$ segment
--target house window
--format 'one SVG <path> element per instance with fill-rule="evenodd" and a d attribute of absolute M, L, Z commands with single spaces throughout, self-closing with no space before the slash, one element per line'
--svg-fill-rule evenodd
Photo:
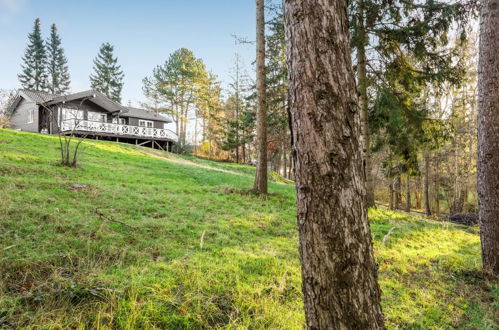
<path fill-rule="evenodd" d="M 28 118 L 27 123 L 33 123 L 35 119 L 35 111 L 34 109 L 30 109 L 28 112 Z"/>
<path fill-rule="evenodd" d="M 152 128 L 154 126 L 152 121 L 143 120 L 139 120 L 139 126 L 142 127 Z"/>
<path fill-rule="evenodd" d="M 115 118 L 117 117 L 113 118 L 112 122 L 116 124 L 117 123 L 119 123 L 121 125 L 126 125 L 126 119 L 124 118 Z"/>
<path fill-rule="evenodd" d="M 107 114 L 98 112 L 89 111 L 88 114 L 88 119 L 89 121 L 100 122 L 107 122 Z"/>
<path fill-rule="evenodd" d="M 84 114 L 82 110 L 71 109 L 67 108 L 62 108 L 62 115 L 61 117 L 62 121 L 69 120 L 83 120 L 84 118 Z"/>

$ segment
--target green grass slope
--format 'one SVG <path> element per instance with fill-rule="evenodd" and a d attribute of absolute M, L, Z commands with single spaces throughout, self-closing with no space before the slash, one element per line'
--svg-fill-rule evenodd
<path fill-rule="evenodd" d="M 292 185 L 271 183 L 271 195 L 265 198 L 246 193 L 252 184 L 253 167 L 213 162 L 117 143 L 93 141 L 84 141 L 79 168 L 74 169 L 58 166 L 58 137 L 0 130 L 0 328 L 79 329 L 196 329 L 200 328 L 253 329 L 302 329 L 304 320 L 301 298 L 300 270 L 295 213 L 294 189 Z M 457 328 L 492 329 L 498 327 L 499 287 L 480 273 L 480 248 L 477 230 L 434 222 L 387 211 L 371 211 L 370 215 L 383 298 L 383 307 L 388 328 L 452 329 Z M 73 184 L 84 184 L 87 188 L 76 188 Z"/>

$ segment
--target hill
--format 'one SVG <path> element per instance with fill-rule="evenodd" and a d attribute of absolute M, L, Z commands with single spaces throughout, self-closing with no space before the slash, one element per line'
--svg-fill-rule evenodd
<path fill-rule="evenodd" d="M 301 298 L 300 268 L 295 214 L 294 187 L 288 184 L 270 183 L 271 195 L 265 198 L 247 193 L 253 182 L 253 167 L 207 161 L 124 144 L 89 140 L 84 142 L 79 168 L 73 169 L 57 165 L 59 149 L 57 137 L 4 130 L 0 131 L 0 327 L 47 328 L 216 328 L 301 329 L 304 320 Z M 370 215 L 383 298 L 383 308 L 389 328 L 466 328 L 489 329 L 498 327 L 499 287 L 480 273 L 480 245 L 476 227 L 464 227 L 384 210 L 371 210 Z"/>

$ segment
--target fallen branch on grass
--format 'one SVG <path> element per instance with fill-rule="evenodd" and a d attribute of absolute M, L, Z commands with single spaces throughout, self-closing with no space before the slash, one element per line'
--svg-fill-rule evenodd
<path fill-rule="evenodd" d="M 381 245 L 385 245 L 386 242 L 393 231 L 394 229 L 395 231 L 396 227 L 392 227 L 388 232 L 383 238 Z"/>
<path fill-rule="evenodd" d="M 101 219 L 106 221 L 111 222 L 117 223 L 130 228 L 135 229 L 140 229 L 139 227 L 133 226 L 122 221 L 115 219 L 114 218 L 110 216 L 105 214 L 98 209 L 96 209 L 96 213 L 100 216 Z"/>

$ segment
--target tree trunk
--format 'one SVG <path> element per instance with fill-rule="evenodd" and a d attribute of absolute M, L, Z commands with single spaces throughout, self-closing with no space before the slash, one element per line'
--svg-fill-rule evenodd
<path fill-rule="evenodd" d="M 194 154 L 196 154 L 198 149 L 197 148 L 198 141 L 197 137 L 198 133 L 198 122 L 197 111 L 194 120 L 195 120 L 194 137 Z"/>
<path fill-rule="evenodd" d="M 366 187 L 366 198 L 367 206 L 371 207 L 375 205 L 374 186 L 372 171 L 372 160 L 370 146 L 370 135 L 368 123 L 368 104 L 367 81 L 367 70 L 366 47 L 368 40 L 367 34 L 365 29 L 364 6 L 364 0 L 357 0 L 358 6 L 358 13 L 357 18 L 359 39 L 357 43 L 357 74 L 359 94 L 359 105 L 361 113 L 362 133 L 364 141 L 364 157 L 365 165 Z"/>
<path fill-rule="evenodd" d="M 406 201 L 405 210 L 406 212 L 410 212 L 411 210 L 411 201 L 410 184 L 410 177 L 411 176 L 407 175 L 406 182 Z"/>
<path fill-rule="evenodd" d="M 384 328 L 380 302 L 380 291 L 377 281 L 377 269 L 374 259 L 365 198 L 365 179 L 363 166 L 361 130 L 354 75 L 352 68 L 346 1 L 307 1 L 285 0 L 285 13 L 289 86 L 289 99 L 298 208 L 298 220 L 306 326 L 310 329 L 380 329 Z"/>
<path fill-rule="evenodd" d="M 438 154 L 436 158 L 435 156 L 435 167 L 434 184 L 435 188 L 434 189 L 435 207 L 434 212 L 438 217 L 440 213 L 440 186 L 439 169 L 440 163 L 439 165 Z"/>
<path fill-rule="evenodd" d="M 480 232 L 481 236 L 483 265 L 485 270 L 499 275 L 499 172 L 498 168 L 499 160 L 499 92 L 499 58 L 497 54 L 499 50 L 499 0 L 486 0 L 482 2 L 480 33 L 480 47 L 478 77 L 478 95 L 479 99 L 478 122 L 478 160 L 477 177 L 479 205 Z"/>
<path fill-rule="evenodd" d="M 287 154 L 288 152 L 286 148 L 284 148 L 283 151 L 283 177 L 287 178 L 287 161 Z"/>
<path fill-rule="evenodd" d="M 399 173 L 396 178 L 395 185 L 395 209 L 400 209 L 401 199 L 401 177 Z"/>
<path fill-rule="evenodd" d="M 246 163 L 246 145 L 244 142 L 242 145 L 242 162 L 245 163 Z"/>
<path fill-rule="evenodd" d="M 429 170 L 430 172 L 429 165 L 429 161 L 430 163 L 429 157 L 429 153 L 425 151 L 424 154 L 424 192 L 425 208 L 425 212 L 427 216 L 431 215 L 430 199 L 429 192 L 429 183 L 430 185 L 429 178 Z"/>
<path fill-rule="evenodd" d="M 394 188 L 393 190 L 394 184 L 392 178 L 389 184 L 389 206 L 390 210 L 394 210 Z"/>
<path fill-rule="evenodd" d="M 257 117 L 257 166 L 254 187 L 254 191 L 259 194 L 267 194 L 268 190 L 267 175 L 267 143 L 266 120 L 266 80 L 265 57 L 265 32 L 264 9 L 264 0 L 256 0 L 256 56 L 257 78 L 257 96 L 258 100 Z"/>
<path fill-rule="evenodd" d="M 467 185 L 464 185 L 459 194 L 459 199 L 458 199 L 455 211 L 457 213 L 462 213 L 464 208 L 465 203 L 467 199 L 468 192 L 466 186 Z"/>
<path fill-rule="evenodd" d="M 418 210 L 421 209 L 421 177 L 419 174 L 416 179 L 415 200 L 416 198 L 416 207 Z"/>

